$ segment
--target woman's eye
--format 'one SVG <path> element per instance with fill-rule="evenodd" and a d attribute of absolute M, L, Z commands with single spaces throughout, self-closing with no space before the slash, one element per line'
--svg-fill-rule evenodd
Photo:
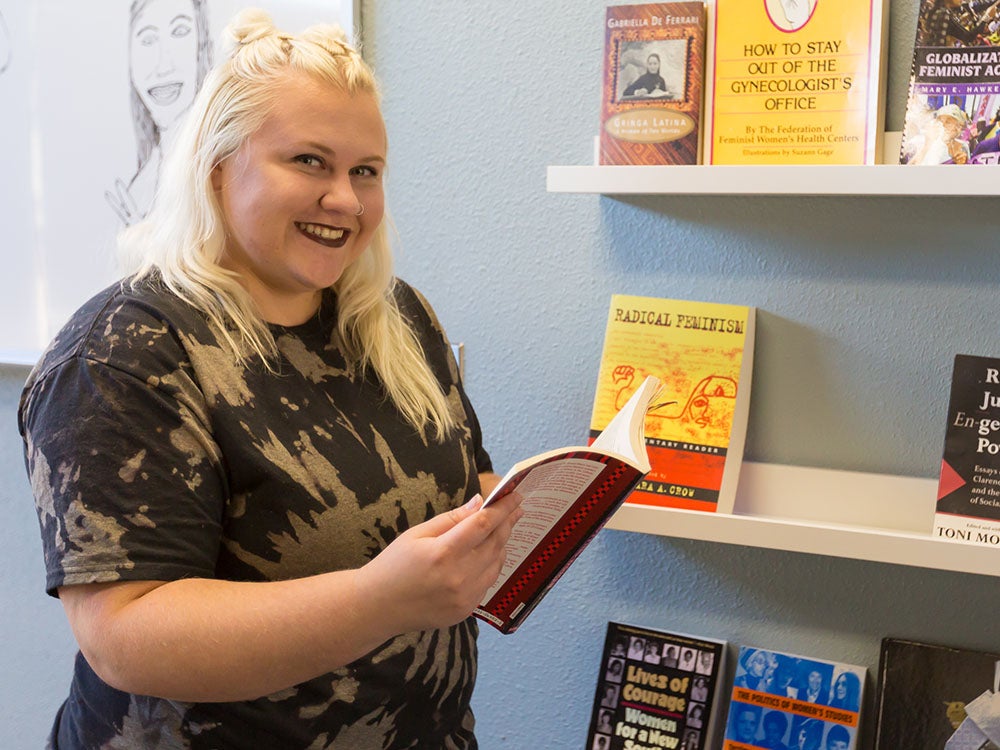
<path fill-rule="evenodd" d="M 316 156 L 308 154 L 304 154 L 296 157 L 296 161 L 307 166 L 316 166 L 314 167 L 322 166 L 322 160 Z"/>
<path fill-rule="evenodd" d="M 379 175 L 378 170 L 371 166 L 358 166 L 351 170 L 352 174 L 362 176 L 366 176 L 375 177 Z"/>

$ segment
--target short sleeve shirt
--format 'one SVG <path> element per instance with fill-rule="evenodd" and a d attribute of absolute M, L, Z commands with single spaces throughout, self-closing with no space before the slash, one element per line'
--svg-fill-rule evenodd
<path fill-rule="evenodd" d="M 477 473 L 491 469 L 474 413 L 464 393 L 449 346 L 431 309 L 414 289 L 398 281 L 394 290 L 397 304 L 416 335 L 461 427 L 441 443 L 416 431 L 388 401 L 377 376 L 346 363 L 336 329 L 336 298 L 329 292 L 316 316 L 302 326 L 272 329 L 280 354 L 271 372 L 258 361 L 243 365 L 228 354 L 204 316 L 152 279 L 137 289 L 114 285 L 87 303 L 57 336 L 27 381 L 18 415 L 40 525 L 49 591 L 79 583 L 202 577 L 238 581 L 274 581 L 363 566 L 408 528 L 462 503 L 479 490 Z M 469 748 L 476 747 L 469 703 L 476 672 L 476 624 L 470 619 L 451 628 L 397 636 L 357 662 L 274 695 L 247 702 L 190 704 L 122 693 L 103 683 L 78 654 L 72 688 L 51 739 L 56 748 Z"/>

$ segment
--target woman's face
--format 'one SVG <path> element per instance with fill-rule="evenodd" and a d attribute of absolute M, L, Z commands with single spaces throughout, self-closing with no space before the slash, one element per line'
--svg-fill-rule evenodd
<path fill-rule="evenodd" d="M 765 655 L 761 652 L 755 652 L 749 661 L 747 671 L 753 675 L 759 677 L 763 675 L 767 665 L 767 660 Z"/>
<path fill-rule="evenodd" d="M 130 33 L 130 73 L 132 84 L 159 129 L 165 130 L 175 123 L 191 104 L 195 96 L 197 85 L 199 34 L 193 0 L 151 0 L 132 19 Z"/>
<path fill-rule="evenodd" d="M 238 273 L 266 321 L 287 325 L 303 323 L 318 309 L 322 290 L 332 286 L 364 252 L 381 222 L 384 210 L 383 178 L 387 146 L 383 120 L 375 97 L 365 92 L 352 95 L 306 75 L 292 73 L 277 88 L 277 93 L 262 126 L 213 171 L 212 181 L 222 210 L 227 238 L 222 265 Z"/>
<path fill-rule="evenodd" d="M 842 675 L 837 680 L 835 686 L 835 694 L 838 699 L 842 700 L 846 698 L 847 694 L 847 679 Z"/>

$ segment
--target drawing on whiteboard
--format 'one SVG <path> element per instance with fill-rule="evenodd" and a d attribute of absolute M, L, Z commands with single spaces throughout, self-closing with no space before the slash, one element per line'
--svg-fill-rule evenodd
<path fill-rule="evenodd" d="M 0 75 L 9 67 L 11 56 L 11 45 L 8 32 L 2 11 L 0 11 Z"/>
<path fill-rule="evenodd" d="M 190 106 L 201 83 L 211 66 L 211 37 L 208 27 L 206 0 L 133 0 L 130 11 L 128 50 L 131 108 L 137 144 L 137 169 L 129 179 L 115 179 L 114 189 L 104 192 L 108 203 L 126 225 L 134 224 L 144 218 L 150 207 L 156 189 L 163 152 L 168 147 L 178 124 Z"/>

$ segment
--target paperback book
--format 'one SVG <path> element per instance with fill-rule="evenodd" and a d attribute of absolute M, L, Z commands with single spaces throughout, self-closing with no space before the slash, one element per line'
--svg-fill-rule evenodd
<path fill-rule="evenodd" d="M 921 0 L 911 68 L 909 88 L 899 158 L 900 163 L 914 165 L 960 164 L 1000 164 L 998 117 L 1000 110 L 1000 25 L 1000 1 L 994 0 L 960 3 L 943 0 Z"/>
<path fill-rule="evenodd" d="M 828 748 L 832 750 L 854 750 L 859 747 L 858 734 L 867 673 L 866 667 L 741 645 L 731 693 L 723 750 L 741 750 L 777 748 Z"/>
<path fill-rule="evenodd" d="M 1000 547 L 1000 358 L 965 355 L 955 355 L 934 523 L 934 536 L 962 543 Z"/>
<path fill-rule="evenodd" d="M 886 637 L 881 643 L 875 750 L 995 750 L 1000 744 L 1000 653 L 954 647 Z"/>
<path fill-rule="evenodd" d="M 606 9 L 599 163 L 610 165 L 698 164 L 700 150 L 704 62 L 706 31 L 704 2 L 694 1 L 613 6 Z"/>
<path fill-rule="evenodd" d="M 587 750 L 637 750 L 641 748 L 679 748 L 683 750 L 713 750 L 718 746 L 720 706 L 723 694 L 726 654 L 726 641 L 613 622 L 609 622 L 597 680 L 591 720 L 586 745 Z"/>
<path fill-rule="evenodd" d="M 873 164 L 881 161 L 885 94 L 888 11 L 881 0 L 715 0 L 710 6 L 706 82 L 706 109 L 705 164 Z"/>
<path fill-rule="evenodd" d="M 589 447 L 569 447 L 548 451 L 519 462 L 512 467 L 485 501 L 484 507 L 515 490 L 521 495 L 524 514 L 514 527 L 506 547 L 505 559 L 501 573 L 474 612 L 475 616 L 505 633 L 513 633 L 618 508 L 626 496 L 650 469 L 644 434 L 646 416 L 659 391 L 659 380 L 648 376 L 631 395 L 605 429 Z"/>
<path fill-rule="evenodd" d="M 620 295 L 611 298 L 591 420 L 591 440 L 597 437 L 639 382 L 651 374 L 664 384 L 658 406 L 650 412 L 646 422 L 646 438 L 651 468 L 626 501 L 630 503 L 727 513 L 733 510 L 747 427 L 752 374 L 756 309 L 747 306 Z"/>

